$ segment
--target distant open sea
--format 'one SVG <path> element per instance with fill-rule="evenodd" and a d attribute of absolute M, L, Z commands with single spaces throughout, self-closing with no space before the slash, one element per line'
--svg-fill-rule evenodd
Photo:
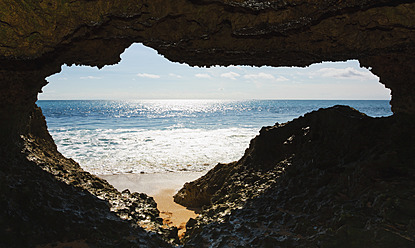
<path fill-rule="evenodd" d="M 370 116 L 377 117 L 392 115 L 388 100 L 246 100 L 242 101 L 222 100 L 144 100 L 140 101 L 54 100 L 40 100 L 36 103 L 41 107 L 46 118 L 49 130 L 62 154 L 77 161 L 86 170 L 95 174 L 144 173 L 190 171 L 204 171 L 211 168 L 219 162 L 224 163 L 232 162 L 241 158 L 251 139 L 257 135 L 261 127 L 289 121 L 310 111 L 339 104 L 348 105 Z"/>

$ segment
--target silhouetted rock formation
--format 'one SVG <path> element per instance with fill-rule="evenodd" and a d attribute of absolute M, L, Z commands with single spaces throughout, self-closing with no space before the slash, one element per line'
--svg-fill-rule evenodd
<path fill-rule="evenodd" d="M 204 204 L 204 211 L 188 228 L 187 247 L 202 247 L 208 244 L 215 246 L 266 247 L 409 247 L 414 245 L 415 231 L 413 224 L 415 220 L 415 200 L 414 135 L 407 136 L 399 128 L 401 120 L 394 117 L 384 118 L 371 118 L 346 106 L 337 106 L 313 112 L 287 123 L 263 128 L 260 133 L 251 143 L 244 156 L 238 162 L 226 165 L 219 164 L 205 176 L 184 186 L 175 197 L 176 201 L 186 206 L 199 207 Z M 197 195 L 191 192 L 202 192 Z"/>
<path fill-rule="evenodd" d="M 0 247 L 31 247 L 37 244 L 69 243 L 74 242 L 91 246 L 104 247 L 170 247 L 162 238 L 173 241 L 177 240 L 177 229 L 163 229 L 157 205 L 153 199 L 144 194 L 131 193 L 127 190 L 120 193 L 104 180 L 82 170 L 74 160 L 65 158 L 57 151 L 54 143 L 46 128 L 45 119 L 39 107 L 31 113 L 29 133 L 21 136 L 23 149 L 12 154 L 3 155 L 0 177 L 1 213 L 0 230 L 1 234 Z M 142 228 L 161 235 L 151 235 Z"/>
<path fill-rule="evenodd" d="M 306 230 L 289 229 L 306 236 L 307 240 L 287 238 L 293 244 L 320 244 L 330 246 L 330 241 L 347 237 L 341 232 L 352 233 L 363 229 L 337 228 L 343 221 L 332 219 L 340 214 L 349 221 L 349 216 L 357 217 L 358 221 L 369 220 L 359 237 L 381 244 L 380 236 L 391 234 L 384 239 L 406 245 L 404 241 L 413 242 L 413 211 L 404 207 L 407 219 L 389 209 L 399 209 L 397 206 L 410 206 L 413 195 L 409 170 L 413 165 L 413 127 L 415 111 L 414 77 L 415 1 L 368 0 L 322 1 L 293 0 L 289 1 L 223 0 L 134 1 L 130 0 L 18 1 L 0 1 L 0 182 L 1 203 L 0 222 L 1 242 L 10 245 L 40 244 L 45 242 L 83 240 L 88 244 L 99 246 L 117 246 L 124 242 L 132 246 L 145 243 L 149 246 L 166 245 L 154 235 L 148 235 L 120 217 L 137 221 L 137 215 L 124 214 L 115 202 L 119 201 L 129 206 L 144 204 L 154 205 L 151 200 L 142 195 L 116 192 L 110 185 L 81 170 L 77 164 L 61 156 L 51 140 L 35 104 L 38 93 L 46 83 L 46 77 L 60 71 L 61 64 L 80 64 L 100 67 L 118 62 L 123 51 L 134 42 L 140 42 L 155 49 L 171 61 L 203 66 L 218 65 L 236 65 L 305 66 L 323 61 L 343 61 L 349 59 L 357 59 L 376 74 L 384 85 L 392 90 L 392 109 L 395 114 L 393 118 L 373 119 L 363 117 L 356 122 L 347 119 L 351 126 L 338 130 L 338 122 L 333 123 L 328 119 L 312 121 L 323 124 L 309 131 L 324 138 L 314 146 L 300 141 L 309 137 L 298 138 L 306 131 L 293 130 L 293 145 L 277 146 L 282 149 L 281 158 L 274 157 L 274 143 L 285 137 L 261 135 L 270 139 L 262 142 L 260 137 L 251 148 L 255 150 L 254 160 L 243 162 L 252 173 L 244 173 L 250 196 L 258 195 L 258 199 L 266 196 L 248 184 L 260 180 L 259 185 L 272 189 L 271 199 L 280 199 L 291 182 L 301 183 L 303 191 L 289 190 L 290 207 L 310 205 L 312 210 L 328 196 L 334 209 L 322 215 L 306 212 L 306 217 L 294 218 L 292 214 L 281 211 L 280 221 L 274 214 L 273 219 L 282 225 L 298 223 L 298 227 Z M 207 177 L 217 180 L 217 185 L 208 185 L 202 180 L 197 183 L 204 193 L 200 199 L 204 204 L 224 202 L 227 210 L 232 198 L 238 206 L 243 203 L 237 190 L 246 186 L 229 184 L 230 188 L 225 190 L 228 181 L 241 162 L 216 168 Z M 340 198 L 358 200 L 336 205 L 330 194 L 323 196 L 314 191 L 320 181 L 329 184 L 334 172 L 339 172 L 338 184 L 351 189 L 352 194 L 341 191 Z M 243 216 L 248 205 L 265 209 L 280 206 L 274 202 L 259 201 L 252 199 L 231 216 Z M 196 225 L 192 235 L 202 235 L 200 241 L 220 245 L 220 238 L 206 239 L 203 221 L 191 222 L 188 227 Z M 350 175 L 357 185 L 371 185 L 366 203 L 362 199 L 364 193 L 356 195 L 355 184 L 348 185 L 342 175 Z M 247 212 L 245 218 L 253 223 L 244 227 L 266 230 L 254 225 L 262 216 Z M 373 213 L 359 212 L 368 205 L 380 212 L 376 221 Z M 284 168 L 294 171 L 297 167 L 311 170 L 292 174 L 279 172 Z M 314 221 L 325 217 L 334 221 L 328 227 Z M 157 230 L 156 212 L 150 211 L 147 215 Z M 402 203 L 390 202 L 391 192 L 398 193 Z M 209 220 L 220 220 L 221 210 L 214 210 Z M 351 146 L 339 146 L 335 140 L 338 135 Z M 313 221 L 311 230 L 296 219 Z M 261 131 L 267 133 L 280 133 L 286 127 Z M 284 240 L 274 233 L 268 241 Z M 300 156 L 296 151 L 294 157 L 287 157 L 292 150 L 305 152 Z M 215 171 L 227 172 L 219 180 Z M 309 147 L 309 151 L 295 145 L 296 143 Z M 357 136 L 368 138 L 351 142 Z M 190 244 L 195 244 L 196 239 L 189 236 Z M 331 148 L 331 155 L 320 152 Z M 403 169 L 402 181 L 396 180 Z M 108 209 L 118 210 L 118 217 Z M 195 202 L 185 196 L 182 201 Z M 365 167 L 362 161 L 372 161 Z M 251 235 L 266 234 L 258 231 Z"/>

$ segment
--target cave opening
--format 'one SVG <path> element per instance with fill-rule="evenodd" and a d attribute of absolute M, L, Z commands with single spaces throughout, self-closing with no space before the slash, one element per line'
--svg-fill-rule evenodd
<path fill-rule="evenodd" d="M 315 64 L 307 68 L 282 68 L 264 67 L 258 68 L 243 66 L 200 68 L 170 62 L 153 50 L 140 44 L 134 44 L 123 53 L 121 62 L 117 65 L 107 66 L 99 70 L 95 67 L 73 66 L 64 66 L 62 72 L 46 78 L 50 83 L 43 88 L 38 103 L 42 108 L 48 122 L 49 130 L 63 155 L 76 159 L 87 170 L 95 174 L 129 173 L 145 173 L 160 172 L 161 168 L 156 168 L 152 165 L 159 164 L 163 167 L 170 167 L 165 172 L 177 170 L 186 171 L 192 164 L 198 172 L 207 170 L 219 162 L 227 163 L 238 159 L 261 127 L 272 125 L 276 122 L 285 122 L 316 109 L 341 104 L 349 105 L 373 117 L 392 115 L 389 103 L 390 93 L 369 70 L 360 67 L 357 61 Z M 159 155 L 150 158 L 131 156 L 136 151 L 146 154 L 153 152 Z M 143 167 L 135 168 L 127 165 L 141 163 L 154 170 L 146 171 Z M 171 156 L 172 162 L 162 159 Z M 207 147 L 221 147 L 212 151 Z M 209 153 L 217 154 L 214 159 Z M 227 140 L 222 137 L 235 137 Z M 220 144 L 239 144 L 234 146 Z M 173 143 L 179 140 L 184 140 L 180 143 Z M 198 130 L 197 135 L 191 130 Z M 113 159 L 119 155 L 121 159 Z M 175 137 L 167 140 L 168 136 Z"/>
<path fill-rule="evenodd" d="M 183 184 L 201 176 L 218 163 L 227 163 L 238 160 L 262 126 L 272 126 L 276 122 L 285 122 L 316 109 L 340 104 L 350 105 L 371 116 L 390 116 L 390 93 L 369 70 L 361 68 L 357 61 L 315 64 L 307 68 L 277 68 L 267 67 L 255 68 L 243 66 L 200 68 L 169 62 L 154 51 L 136 43 L 125 52 L 119 65 L 107 66 L 100 70 L 95 68 L 74 66 L 64 67 L 62 72 L 48 78 L 49 84 L 43 88 L 38 103 L 47 119 L 49 131 L 54 139 L 59 151 L 66 157 L 75 159 L 86 170 L 107 180 L 121 191 L 126 188 L 155 196 L 158 201 L 163 201 L 163 195 L 171 198 Z M 183 220 L 173 220 L 174 224 L 183 227 Z M 167 219 L 171 213 L 166 208 L 165 213 Z M 195 216 L 187 213 L 186 218 Z M 165 203 L 170 208 L 176 207 Z"/>

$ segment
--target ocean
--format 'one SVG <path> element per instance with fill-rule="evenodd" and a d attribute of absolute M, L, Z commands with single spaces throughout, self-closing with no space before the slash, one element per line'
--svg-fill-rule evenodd
<path fill-rule="evenodd" d="M 126 101 L 88 100 L 40 100 L 36 102 L 42 109 L 47 121 L 48 128 L 59 150 L 64 156 L 75 159 L 85 170 L 98 175 L 106 175 L 126 173 L 149 173 L 191 171 L 195 172 L 206 171 L 218 163 L 228 163 L 241 158 L 251 139 L 258 135 L 261 127 L 289 121 L 311 111 L 340 104 L 350 106 L 372 117 L 388 116 L 392 114 L 388 100 L 245 100 L 241 101 L 227 100 L 148 100 Z"/>

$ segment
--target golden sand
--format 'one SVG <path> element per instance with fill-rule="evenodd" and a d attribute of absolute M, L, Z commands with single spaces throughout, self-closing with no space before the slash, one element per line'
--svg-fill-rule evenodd
<path fill-rule="evenodd" d="M 160 216 L 163 220 L 164 224 L 170 226 L 177 226 L 179 233 L 179 237 L 181 237 L 185 231 L 186 222 L 191 218 L 194 218 L 198 215 L 193 211 L 188 209 L 178 204 L 173 201 L 173 195 L 182 187 L 184 183 L 192 181 L 202 176 L 206 172 L 182 172 L 178 173 L 167 173 L 145 174 L 130 174 L 108 175 L 99 176 L 105 179 L 120 191 L 128 189 L 132 192 L 136 192 L 145 193 L 154 198 L 157 203 L 157 207 L 160 212 Z"/>

